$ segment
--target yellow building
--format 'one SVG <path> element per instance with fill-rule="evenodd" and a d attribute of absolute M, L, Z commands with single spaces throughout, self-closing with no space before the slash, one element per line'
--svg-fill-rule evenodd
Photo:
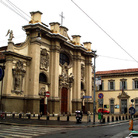
<path fill-rule="evenodd" d="M 96 77 L 101 77 L 101 85 L 97 86 L 96 95 L 96 101 L 97 113 L 99 108 L 103 108 L 110 111 L 110 113 L 129 113 L 129 109 L 132 105 L 133 106 L 135 107 L 136 111 L 138 111 L 138 68 L 134 68 L 134 69 L 113 70 L 109 71 L 100 71 L 96 72 Z M 133 99 L 134 100 L 133 105 L 131 101 Z M 103 99 L 102 97 L 103 94 Z"/>
<path fill-rule="evenodd" d="M 42 13 L 39 11 L 31 12 L 31 20 L 27 25 L 23 26 L 23 29 L 26 33 L 26 39 L 24 43 L 14 44 L 13 40 L 13 31 L 11 30 L 8 31 L 7 35 L 9 35 L 8 46 L 1 48 L 1 56 L 0 61 L 2 66 L 4 67 L 5 73 L 3 81 L 1 83 L 1 96 L 2 110 L 10 112 L 21 112 L 19 111 L 26 112 L 37 113 L 42 112 L 44 115 L 46 112 L 46 105 L 48 99 L 48 106 L 47 111 L 51 113 L 68 113 L 66 112 L 74 113 L 78 109 L 82 109 L 82 95 L 92 96 L 92 86 L 91 88 L 92 81 L 91 77 L 92 69 L 92 59 L 95 53 L 91 49 L 91 42 L 84 42 L 82 45 L 80 41 L 81 35 L 73 35 L 71 39 L 68 35 L 68 29 L 57 22 L 53 22 L 48 25 L 44 24 L 41 20 Z M 88 101 L 88 110 L 92 111 L 92 97 Z M 44 96 L 46 92 L 50 92 L 50 97 L 47 98 Z"/>

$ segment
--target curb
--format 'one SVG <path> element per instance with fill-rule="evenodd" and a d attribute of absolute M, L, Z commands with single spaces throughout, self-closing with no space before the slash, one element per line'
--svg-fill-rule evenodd
<path fill-rule="evenodd" d="M 16 123 L 4 122 L 0 122 L 0 124 L 8 125 L 19 126 L 25 126 L 40 127 L 45 127 L 49 128 L 47 127 L 54 128 L 58 128 L 56 127 L 61 128 L 88 128 L 92 127 L 105 126 L 109 125 L 122 123 L 127 122 L 129 122 L 129 120 L 123 120 L 123 121 L 109 122 L 111 123 L 97 124 L 98 123 L 94 124 L 89 125 L 91 124 L 86 125 L 88 124 L 80 125 L 43 125 L 29 124 L 22 124 Z M 138 118 L 135 118 L 134 121 L 137 120 L 138 120 Z"/>

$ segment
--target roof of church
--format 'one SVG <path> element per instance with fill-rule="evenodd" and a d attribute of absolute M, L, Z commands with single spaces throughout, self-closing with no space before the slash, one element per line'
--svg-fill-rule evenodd
<path fill-rule="evenodd" d="M 97 70 L 96 75 L 102 75 L 115 74 L 127 73 L 138 72 L 138 68 L 133 68 L 129 69 L 124 69 L 116 70 L 102 71 L 98 71 Z"/>

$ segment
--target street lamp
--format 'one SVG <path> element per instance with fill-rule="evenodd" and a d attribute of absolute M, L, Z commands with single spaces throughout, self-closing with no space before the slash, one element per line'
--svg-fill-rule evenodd
<path fill-rule="evenodd" d="M 96 79 L 95 74 L 96 62 L 95 63 L 96 57 L 96 53 L 95 55 L 96 51 L 93 51 L 94 55 L 94 87 L 93 100 L 93 124 L 95 124 L 95 114 L 96 110 L 95 103 L 95 77 Z"/>

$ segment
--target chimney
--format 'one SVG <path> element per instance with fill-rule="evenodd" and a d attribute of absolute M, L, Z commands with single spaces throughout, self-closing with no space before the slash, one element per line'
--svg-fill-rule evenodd
<path fill-rule="evenodd" d="M 92 51 L 91 48 L 91 44 L 93 43 L 89 42 L 84 42 L 84 44 L 83 42 L 84 46 L 87 50 L 88 51 Z"/>
<path fill-rule="evenodd" d="M 33 24 L 36 23 L 41 23 L 41 17 L 42 13 L 39 11 L 35 11 L 37 12 L 30 12 L 31 16 L 31 21 L 29 23 Z"/>
<path fill-rule="evenodd" d="M 80 45 L 78 46 L 82 45 L 80 43 L 80 37 L 82 36 L 78 35 L 74 35 L 72 36 L 73 40 L 72 40 L 74 45 Z"/>
<path fill-rule="evenodd" d="M 67 30 L 68 32 L 68 28 L 64 27 L 65 26 L 60 26 L 60 34 L 66 37 L 68 37 Z"/>
<path fill-rule="evenodd" d="M 59 33 L 60 27 L 59 28 L 60 24 L 57 22 L 51 22 L 53 23 L 49 23 L 51 31 L 53 32 L 51 33 Z"/>

